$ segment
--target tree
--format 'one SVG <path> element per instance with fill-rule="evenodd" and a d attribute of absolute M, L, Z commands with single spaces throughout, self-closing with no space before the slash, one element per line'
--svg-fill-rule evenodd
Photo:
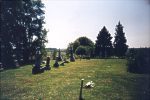
<path fill-rule="evenodd" d="M 149 69 L 150 61 L 149 63 L 150 55 L 150 48 L 135 48 L 137 49 L 133 48 L 130 48 L 127 53 L 127 56 L 126 54 L 128 68 L 127 68 L 129 72 L 138 73 L 143 73 L 141 74 L 147 73 L 145 74 L 150 74 L 150 67 Z"/>
<path fill-rule="evenodd" d="M 82 59 L 84 55 L 88 57 L 91 57 L 92 53 L 91 55 L 93 49 L 94 48 L 92 48 L 89 46 L 81 46 L 77 47 L 77 48 L 75 52 L 76 54 L 82 56 Z"/>
<path fill-rule="evenodd" d="M 44 4 L 40 1 L 42 0 L 36 0 L 32 1 L 30 0 L 26 0 L 24 3 L 24 21 L 25 29 L 26 33 L 23 38 L 24 45 L 24 49 L 23 54 L 25 64 L 26 63 L 31 62 L 33 59 L 32 58 L 35 54 L 36 47 L 40 47 L 41 52 L 42 50 L 42 55 L 45 55 L 46 51 L 45 53 L 45 47 L 44 43 L 48 42 L 47 41 L 46 38 L 47 32 L 44 28 L 43 30 L 44 19 L 44 10 L 43 12 Z M 36 37 L 36 39 L 33 39 L 33 37 Z"/>
<path fill-rule="evenodd" d="M 56 60 L 57 50 L 58 49 L 54 49 L 53 54 L 52 53 L 53 60 Z"/>
<path fill-rule="evenodd" d="M 69 58 L 70 52 L 70 47 L 73 47 L 73 43 L 72 42 L 68 44 L 66 51 L 66 57 Z"/>
<path fill-rule="evenodd" d="M 112 39 L 111 35 L 107 30 L 105 26 L 104 26 L 100 32 L 99 33 L 97 37 L 96 43 L 95 46 L 95 56 L 104 57 L 108 57 L 112 55 L 112 44 L 111 39 Z"/>
<path fill-rule="evenodd" d="M 75 40 L 73 43 L 71 43 L 68 45 L 67 51 L 69 51 L 69 47 L 71 47 L 72 46 L 73 47 L 73 51 L 74 53 L 77 53 L 78 56 L 78 53 L 77 52 L 79 51 L 77 49 L 79 47 L 79 50 L 81 50 L 81 48 L 83 49 L 83 47 L 87 49 L 85 55 L 88 56 L 90 55 L 91 56 L 92 55 L 92 52 L 94 50 L 94 43 L 90 39 L 86 37 L 80 37 Z M 80 47 L 80 46 L 82 46 Z M 85 47 L 84 46 L 85 46 Z M 77 52 L 76 52 L 77 51 Z"/>
<path fill-rule="evenodd" d="M 124 57 L 126 52 L 128 48 L 128 45 L 126 44 L 127 40 L 126 41 L 125 33 L 123 31 L 123 27 L 121 23 L 120 24 L 120 20 L 117 26 L 116 24 L 116 28 L 115 39 L 113 44 L 114 46 L 114 50 L 115 56 L 122 57 Z"/>
<path fill-rule="evenodd" d="M 21 24 L 22 10 L 23 12 L 22 5 L 22 0 L 12 1 L 6 1 L 8 0 L 4 1 L 5 0 L 1 1 L 1 40 L 0 38 L 1 44 L 1 60 L 4 68 L 9 67 L 16 67 L 16 63 L 20 62 L 21 58 L 20 57 L 22 56 L 21 52 L 20 48 L 21 50 L 21 42 L 22 44 L 21 39 L 22 41 L 21 37 L 22 35 L 20 33 L 21 27 L 20 29 Z"/>
<path fill-rule="evenodd" d="M 87 50 L 86 46 L 81 46 L 77 47 L 77 48 L 75 52 L 76 54 L 81 56 L 86 55 L 86 48 Z"/>
<path fill-rule="evenodd" d="M 43 29 L 42 23 L 43 25 L 44 23 L 44 12 L 42 9 L 44 6 L 41 0 L 34 0 L 36 1 L 28 0 L 3 0 L 0 2 L 1 4 L 1 18 L 0 16 L 1 22 L 1 33 L 3 34 L 0 34 L 1 52 L 1 59 L 0 59 L 2 63 L 5 68 L 15 67 L 17 62 L 18 64 L 25 63 L 29 63 L 35 52 L 35 49 L 38 45 L 41 49 L 41 51 L 43 51 L 45 47 L 44 42 L 45 44 L 46 40 L 47 31 Z M 37 37 L 34 41 L 33 38 L 35 36 Z"/>
<path fill-rule="evenodd" d="M 84 36 L 85 37 L 80 37 L 76 39 L 73 43 L 73 47 L 74 51 L 75 53 L 75 50 L 78 48 L 76 47 L 83 46 L 89 46 L 93 48 L 94 47 L 94 43 L 88 38 Z"/>

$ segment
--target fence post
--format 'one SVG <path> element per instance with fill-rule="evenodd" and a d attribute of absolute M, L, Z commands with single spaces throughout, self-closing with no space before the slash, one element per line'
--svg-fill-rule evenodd
<path fill-rule="evenodd" d="M 82 94 L 83 82 L 84 79 L 81 79 L 81 83 L 80 90 L 79 100 L 84 100 Z"/>

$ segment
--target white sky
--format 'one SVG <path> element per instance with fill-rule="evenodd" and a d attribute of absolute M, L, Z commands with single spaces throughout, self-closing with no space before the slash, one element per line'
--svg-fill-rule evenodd
<path fill-rule="evenodd" d="M 66 48 L 69 43 L 72 42 L 78 38 L 78 37 L 85 36 L 89 38 L 94 42 L 95 42 L 97 36 L 100 30 L 105 26 L 114 38 L 115 28 L 117 24 L 118 24 L 119 20 L 124 27 L 124 31 L 127 39 L 127 44 L 131 47 L 150 47 L 150 2 L 147 0 L 42 0 L 45 5 L 45 19 L 46 23 L 44 27 L 49 30 L 48 34 L 48 41 L 49 41 L 46 45 L 46 47 L 57 48 Z"/>

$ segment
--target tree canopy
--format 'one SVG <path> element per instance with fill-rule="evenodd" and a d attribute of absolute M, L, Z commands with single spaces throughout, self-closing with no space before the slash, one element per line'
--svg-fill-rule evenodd
<path fill-rule="evenodd" d="M 44 43 L 47 42 L 46 37 L 47 32 L 44 28 L 43 30 L 44 18 L 44 12 L 42 8 L 44 7 L 44 4 L 40 1 L 42 0 L 10 0 L 12 1 L 6 0 L 2 0 L 1 3 L 1 40 L 0 38 L 1 46 L 1 61 L 5 69 L 6 68 L 11 67 L 15 67 L 17 63 L 18 64 L 22 64 L 31 62 L 33 59 L 33 55 L 34 57 L 36 47 L 40 47 L 42 51 L 43 49 L 44 51 Z"/>
<path fill-rule="evenodd" d="M 116 56 L 120 57 L 124 57 L 126 52 L 128 48 L 128 45 L 126 44 L 127 40 L 126 41 L 125 33 L 123 31 L 123 27 L 121 23 L 119 22 L 117 26 L 116 24 L 116 30 L 114 44 L 113 42 L 114 48 L 114 52 Z"/>
<path fill-rule="evenodd" d="M 107 57 L 112 55 L 112 44 L 111 39 L 112 39 L 111 35 L 108 31 L 105 26 L 104 26 L 99 33 L 97 37 L 96 43 L 95 46 L 95 56 L 103 57 Z"/>
<path fill-rule="evenodd" d="M 94 44 L 89 38 L 85 37 L 80 37 L 78 38 L 74 41 L 73 46 L 74 52 L 76 50 L 78 46 L 88 46 L 93 48 L 94 46 Z"/>
<path fill-rule="evenodd" d="M 80 37 L 76 39 L 73 43 L 70 43 L 67 49 L 68 52 L 70 46 L 74 47 L 73 48 L 73 52 L 77 54 L 78 55 L 82 55 L 91 56 L 93 52 L 94 48 L 94 43 L 92 42 L 93 41 L 88 38 L 84 36 L 85 37 Z"/>

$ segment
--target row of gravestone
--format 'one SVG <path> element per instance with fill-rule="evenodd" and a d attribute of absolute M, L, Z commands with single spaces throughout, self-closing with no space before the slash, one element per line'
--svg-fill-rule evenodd
<path fill-rule="evenodd" d="M 35 74 L 42 73 L 46 70 L 50 70 L 51 69 L 50 64 L 50 57 L 47 57 L 46 64 L 44 68 L 41 67 L 41 55 L 40 48 L 38 47 L 36 48 L 35 63 L 32 69 L 32 74 Z M 59 67 L 59 64 L 58 61 L 62 61 L 62 59 L 60 50 L 59 48 L 59 52 L 58 57 L 57 57 L 53 66 L 57 68 Z M 71 46 L 70 51 L 70 61 L 73 62 L 75 61 L 75 58 L 73 54 L 73 49 Z M 69 61 L 68 62 L 65 58 L 64 60 L 60 65 L 64 65 L 64 63 L 68 63 Z"/>

